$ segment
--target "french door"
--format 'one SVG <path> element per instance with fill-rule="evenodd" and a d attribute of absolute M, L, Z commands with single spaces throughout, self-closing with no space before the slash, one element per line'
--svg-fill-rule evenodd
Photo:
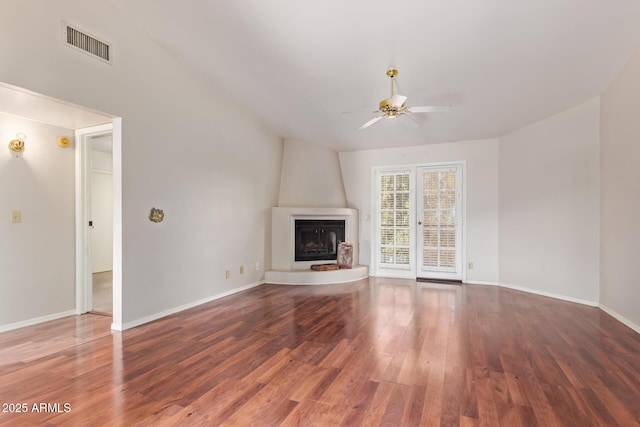
<path fill-rule="evenodd" d="M 463 280 L 462 227 L 462 198 L 463 185 L 462 164 L 446 165 L 413 167 L 404 169 L 380 170 L 375 174 L 376 186 L 375 198 L 376 202 L 375 251 L 376 274 L 381 276 L 443 279 L 450 280 Z"/>
<path fill-rule="evenodd" d="M 457 280 L 462 280 L 462 165 L 417 168 L 417 208 L 416 213 L 417 225 L 417 277 Z"/>

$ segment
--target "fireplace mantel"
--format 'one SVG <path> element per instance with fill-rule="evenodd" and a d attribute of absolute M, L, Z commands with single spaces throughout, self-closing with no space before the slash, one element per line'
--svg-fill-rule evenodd
<path fill-rule="evenodd" d="M 269 283 L 298 284 L 313 284 L 345 282 L 359 279 L 368 276 L 368 267 L 358 265 L 358 210 L 347 208 L 317 208 L 295 207 L 273 207 L 272 212 L 272 271 L 266 272 L 265 280 Z M 336 219 L 345 221 L 345 241 L 353 243 L 354 247 L 353 260 L 355 268 L 333 271 L 311 271 L 309 266 L 323 262 L 321 261 L 295 261 L 294 235 L 296 219 L 316 219 L 327 220 Z"/>

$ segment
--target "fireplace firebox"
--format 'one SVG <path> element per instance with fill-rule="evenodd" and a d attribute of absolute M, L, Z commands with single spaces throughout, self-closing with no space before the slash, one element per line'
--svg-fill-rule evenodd
<path fill-rule="evenodd" d="M 295 261 L 304 261 L 337 260 L 337 245 L 345 240 L 345 220 L 303 220 L 295 219 Z"/>

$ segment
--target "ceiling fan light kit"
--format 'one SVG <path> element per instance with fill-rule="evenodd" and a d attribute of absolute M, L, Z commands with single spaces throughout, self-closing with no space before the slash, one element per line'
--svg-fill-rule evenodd
<path fill-rule="evenodd" d="M 379 102 L 378 112 L 382 114 L 377 116 L 363 124 L 358 130 L 367 128 L 384 118 L 389 118 L 393 119 L 398 117 L 403 116 L 409 119 L 408 123 L 413 127 L 418 127 L 419 123 L 412 118 L 410 114 L 437 112 L 445 112 L 451 109 L 451 105 L 437 106 L 429 106 L 407 107 L 405 104 L 407 97 L 395 94 L 394 80 L 400 72 L 395 68 L 389 68 L 386 73 L 390 80 L 390 97 Z"/>

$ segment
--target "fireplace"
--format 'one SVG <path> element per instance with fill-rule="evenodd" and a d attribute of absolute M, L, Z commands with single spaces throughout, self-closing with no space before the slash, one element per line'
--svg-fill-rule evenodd
<path fill-rule="evenodd" d="M 295 219 L 294 243 L 295 262 L 304 261 L 336 260 L 338 244 L 345 241 L 345 220 L 331 220 L 315 219 L 311 220 L 301 219 Z"/>
<path fill-rule="evenodd" d="M 299 207 L 273 207 L 272 212 L 272 235 L 271 268 L 275 275 L 283 274 L 274 278 L 272 274 L 268 275 L 270 280 L 282 283 L 285 272 L 301 272 L 318 273 L 310 269 L 313 264 L 337 263 L 337 247 L 340 242 L 353 243 L 353 266 L 358 266 L 358 214 L 355 209 L 345 208 Z M 300 243 L 300 238 L 295 235 L 301 231 L 308 242 L 303 251 L 296 249 L 296 245 Z M 323 226 L 324 234 L 319 227 L 318 232 L 319 240 L 316 234 L 316 226 Z M 308 256 L 307 260 L 299 260 L 301 256 Z M 321 280 L 328 275 L 324 274 L 317 280 Z M 346 274 L 343 270 L 341 274 Z"/>
<path fill-rule="evenodd" d="M 342 283 L 368 277 L 368 266 L 358 265 L 358 213 L 355 209 L 345 208 L 299 207 L 273 207 L 272 212 L 272 235 L 271 270 L 265 272 L 265 282 L 276 284 L 298 284 L 315 285 L 331 283 Z M 331 271 L 315 271 L 310 268 L 313 264 L 336 262 L 338 244 L 343 241 L 353 244 L 353 267 Z M 301 255 L 313 257 L 309 260 L 299 261 L 296 246 L 298 242 L 297 231 L 305 235 L 303 240 L 308 241 Z"/>

